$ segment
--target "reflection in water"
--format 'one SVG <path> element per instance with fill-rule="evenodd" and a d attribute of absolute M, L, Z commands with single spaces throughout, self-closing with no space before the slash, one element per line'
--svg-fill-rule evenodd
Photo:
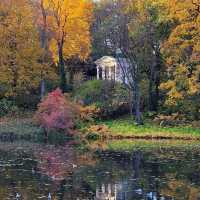
<path fill-rule="evenodd" d="M 127 190 L 126 188 L 128 187 L 128 183 L 121 183 L 119 184 L 106 184 L 108 185 L 102 184 L 102 185 L 97 187 L 96 190 L 96 196 L 95 200 L 128 200 L 133 198 L 148 199 L 153 199 L 151 200 L 158 199 L 166 199 L 165 197 L 160 195 L 155 192 L 153 192 L 143 193 L 142 189 L 137 189 Z"/>
<path fill-rule="evenodd" d="M 97 186 L 96 191 L 96 200 L 116 200 L 117 198 L 117 185 L 115 184 L 111 185 L 113 184 L 102 184 L 101 186 Z"/>
<path fill-rule="evenodd" d="M 121 179 L 115 183 L 106 183 L 108 184 L 103 183 L 99 186 L 97 186 L 96 191 L 96 200 L 126 200 L 139 199 L 156 200 L 158 199 L 165 200 L 169 199 L 167 197 L 163 196 L 157 192 L 151 191 L 149 191 L 144 188 L 143 189 L 139 183 L 141 177 L 142 180 L 142 173 L 140 176 L 140 172 L 142 167 L 142 152 L 138 151 L 135 151 L 131 157 L 131 162 L 130 160 L 129 165 L 126 169 L 130 171 L 129 175 L 125 180 Z"/>
<path fill-rule="evenodd" d="M 15 143 L 11 144 L 5 143 L 1 143 L 0 148 L 0 200 L 12 200 L 17 199 L 22 200 L 37 200 L 35 199 L 48 200 L 134 200 L 200 200 L 200 148 L 190 149 L 179 148 L 157 149 L 145 151 L 146 150 L 135 150 L 131 153 L 125 152 L 117 152 L 105 151 L 95 156 L 90 153 L 80 155 L 69 145 L 58 147 L 48 145 L 44 145 L 25 143 Z"/>

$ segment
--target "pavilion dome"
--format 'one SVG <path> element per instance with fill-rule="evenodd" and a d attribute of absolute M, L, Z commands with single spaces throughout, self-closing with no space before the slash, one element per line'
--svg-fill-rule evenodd
<path fill-rule="evenodd" d="M 95 62 L 96 65 L 103 67 L 109 67 L 116 66 L 117 65 L 117 61 L 114 57 L 110 56 L 103 56 L 103 57 L 99 59 L 96 61 Z"/>

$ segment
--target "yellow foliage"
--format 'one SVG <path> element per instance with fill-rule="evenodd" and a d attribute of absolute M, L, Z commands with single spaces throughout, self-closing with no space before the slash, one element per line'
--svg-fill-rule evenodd
<path fill-rule="evenodd" d="M 45 9 L 48 14 L 47 18 L 48 28 L 51 33 L 52 31 L 52 39 L 50 43 L 50 49 L 52 53 L 55 62 L 58 62 L 59 58 L 58 57 L 59 44 L 63 42 L 63 55 L 66 60 L 72 57 L 77 57 L 83 60 L 87 58 L 90 53 L 91 45 L 90 26 L 92 19 L 92 3 L 88 0 L 44 0 Z"/>
<path fill-rule="evenodd" d="M 43 50 L 40 48 L 40 44 L 39 37 L 37 30 L 34 24 L 33 12 L 31 7 L 26 0 L 2 0 L 0 3 L 0 12 L 4 13 L 0 19 L 0 83 L 5 85 L 7 89 L 7 95 L 12 95 L 19 91 L 28 91 L 39 86 L 41 79 L 47 76 L 51 76 L 53 72 L 52 70 L 49 70 L 48 66 L 42 65 L 38 62 L 43 54 Z"/>
<path fill-rule="evenodd" d="M 190 1 L 192 0 L 181 0 L 183 1 L 175 0 L 166 0 L 165 4 L 166 9 L 166 13 L 168 13 L 168 17 L 165 19 L 168 20 L 173 21 L 175 26 L 172 30 L 167 40 L 163 43 L 162 48 L 162 52 L 165 56 L 166 60 L 168 74 L 170 80 L 165 83 L 161 84 L 162 89 L 168 90 L 168 98 L 167 103 L 172 103 L 176 104 L 178 99 L 186 98 L 200 93 L 200 85 L 199 78 L 200 70 L 199 66 L 200 58 L 200 14 L 199 10 L 200 6 L 200 1 L 198 0 Z"/>
<path fill-rule="evenodd" d="M 87 130 L 88 133 L 93 133 L 102 135 L 102 136 L 106 134 L 110 133 L 110 131 L 108 127 L 109 126 L 107 126 L 104 124 L 100 125 L 94 125 L 90 126 Z"/>

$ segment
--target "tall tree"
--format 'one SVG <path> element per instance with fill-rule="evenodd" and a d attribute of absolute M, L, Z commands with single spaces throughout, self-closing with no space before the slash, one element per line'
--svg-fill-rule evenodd
<path fill-rule="evenodd" d="M 200 118 L 199 117 L 199 113 L 200 107 L 199 108 L 200 88 L 200 23 L 200 0 L 185 0 L 181 1 L 175 0 L 166 0 L 166 10 L 168 13 L 168 17 L 166 20 L 172 21 L 174 25 L 169 37 L 163 45 L 162 49 L 166 59 L 166 64 L 167 68 L 166 72 L 167 78 L 161 85 L 161 88 L 167 90 L 167 98 L 166 105 L 182 106 L 181 110 L 179 109 L 180 112 L 188 111 L 193 113 L 196 119 Z"/>
<path fill-rule="evenodd" d="M 72 57 L 78 57 L 79 59 L 83 59 L 87 58 L 90 52 L 90 44 L 91 40 L 90 35 L 90 25 L 92 17 L 92 3 L 88 0 L 44 0 L 44 6 L 47 17 L 47 25 L 52 37 L 50 47 L 50 49 L 53 55 L 54 59 L 58 64 L 60 72 L 60 86 L 63 91 L 66 91 L 66 75 L 65 60 L 66 60 Z"/>
<path fill-rule="evenodd" d="M 25 0 L 2 0 L 0 3 L 0 68 L 0 83 L 5 85 L 7 95 L 15 94 L 20 91 L 28 92 L 32 89 L 37 88 L 41 80 L 41 76 L 42 66 L 39 61 L 43 53 L 42 49 L 40 48 L 40 44 L 38 32 L 34 24 L 33 12 L 32 8 L 29 3 Z M 46 69 L 45 75 L 50 77 L 53 72 L 47 68 Z"/>
<path fill-rule="evenodd" d="M 47 16 L 45 10 L 44 4 L 44 0 L 40 0 L 40 8 L 42 17 L 41 30 L 41 47 L 43 48 L 44 54 L 42 61 L 42 63 L 44 66 L 47 62 L 49 53 L 48 48 L 48 40 L 47 33 L 48 35 L 47 26 Z M 43 74 L 41 74 L 42 78 L 40 86 L 41 89 L 40 94 L 41 92 L 41 100 L 44 97 L 45 93 L 45 81 L 43 77 Z"/>
<path fill-rule="evenodd" d="M 125 11 L 125 6 L 127 6 L 126 1 L 121 1 L 106 0 L 99 3 L 102 7 L 102 14 L 98 20 L 100 21 L 100 30 L 103 30 L 104 34 L 104 41 L 101 42 L 108 48 L 112 49 L 112 54 L 118 57 L 121 68 L 123 73 L 127 80 L 124 84 L 132 91 L 133 97 L 133 105 L 136 123 L 138 124 L 142 124 L 142 117 L 140 107 L 141 107 L 140 102 L 141 97 L 140 90 L 140 66 L 133 51 L 131 44 L 131 39 L 129 35 L 128 25 L 129 21 L 129 17 Z M 126 58 L 125 62 L 129 65 L 124 65 L 124 58 Z"/>

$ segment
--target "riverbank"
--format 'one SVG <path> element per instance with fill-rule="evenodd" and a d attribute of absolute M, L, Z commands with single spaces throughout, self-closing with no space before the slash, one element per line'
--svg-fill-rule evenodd
<path fill-rule="evenodd" d="M 134 140 L 132 139 L 157 140 L 193 140 L 200 141 L 200 128 L 195 128 L 187 126 L 165 127 L 160 126 L 147 121 L 144 125 L 140 126 L 135 125 L 132 118 L 128 116 L 116 119 L 102 120 L 98 120 L 91 124 L 84 124 L 82 128 L 79 129 L 79 135 L 84 138 L 88 138 L 103 139 L 115 139 L 119 140 L 124 139 L 129 139 Z M 33 114 L 29 112 L 27 113 L 19 114 L 14 116 L 10 115 L 0 119 L 0 139 L 9 138 L 11 137 L 19 139 L 34 139 L 40 137 L 42 134 L 42 129 L 40 128 L 34 123 L 32 118 Z"/>
<path fill-rule="evenodd" d="M 10 114 L 10 115 L 0 118 L 0 139 L 4 140 L 9 139 L 32 139 L 34 138 L 41 133 L 41 129 L 37 126 L 34 124 L 32 119 L 33 113 L 29 112 L 24 112 L 26 113 L 20 113 L 13 115 Z"/>
<path fill-rule="evenodd" d="M 34 121 L 33 119 L 34 113 L 29 111 L 21 113 L 18 113 L 14 115 L 9 115 L 0 118 L 0 141 L 6 141 L 23 140 L 35 142 L 42 142 L 46 141 L 46 137 L 45 137 L 43 128 L 39 127 Z M 48 134 L 48 143 L 51 144 L 63 144 L 68 141 L 74 138 L 71 137 L 73 136 L 68 136 L 62 133 L 60 133 L 55 131 Z"/>
<path fill-rule="evenodd" d="M 130 117 L 125 117 L 117 119 L 113 119 L 101 121 L 96 121 L 95 125 L 93 125 L 88 128 L 89 132 L 95 131 L 92 133 L 99 135 L 101 138 L 106 139 L 145 139 L 149 140 L 154 139 L 160 140 L 164 139 L 185 140 L 200 140 L 200 128 L 196 128 L 188 126 L 165 127 L 162 127 L 148 121 L 143 125 L 141 126 L 135 125 L 133 119 Z"/>

